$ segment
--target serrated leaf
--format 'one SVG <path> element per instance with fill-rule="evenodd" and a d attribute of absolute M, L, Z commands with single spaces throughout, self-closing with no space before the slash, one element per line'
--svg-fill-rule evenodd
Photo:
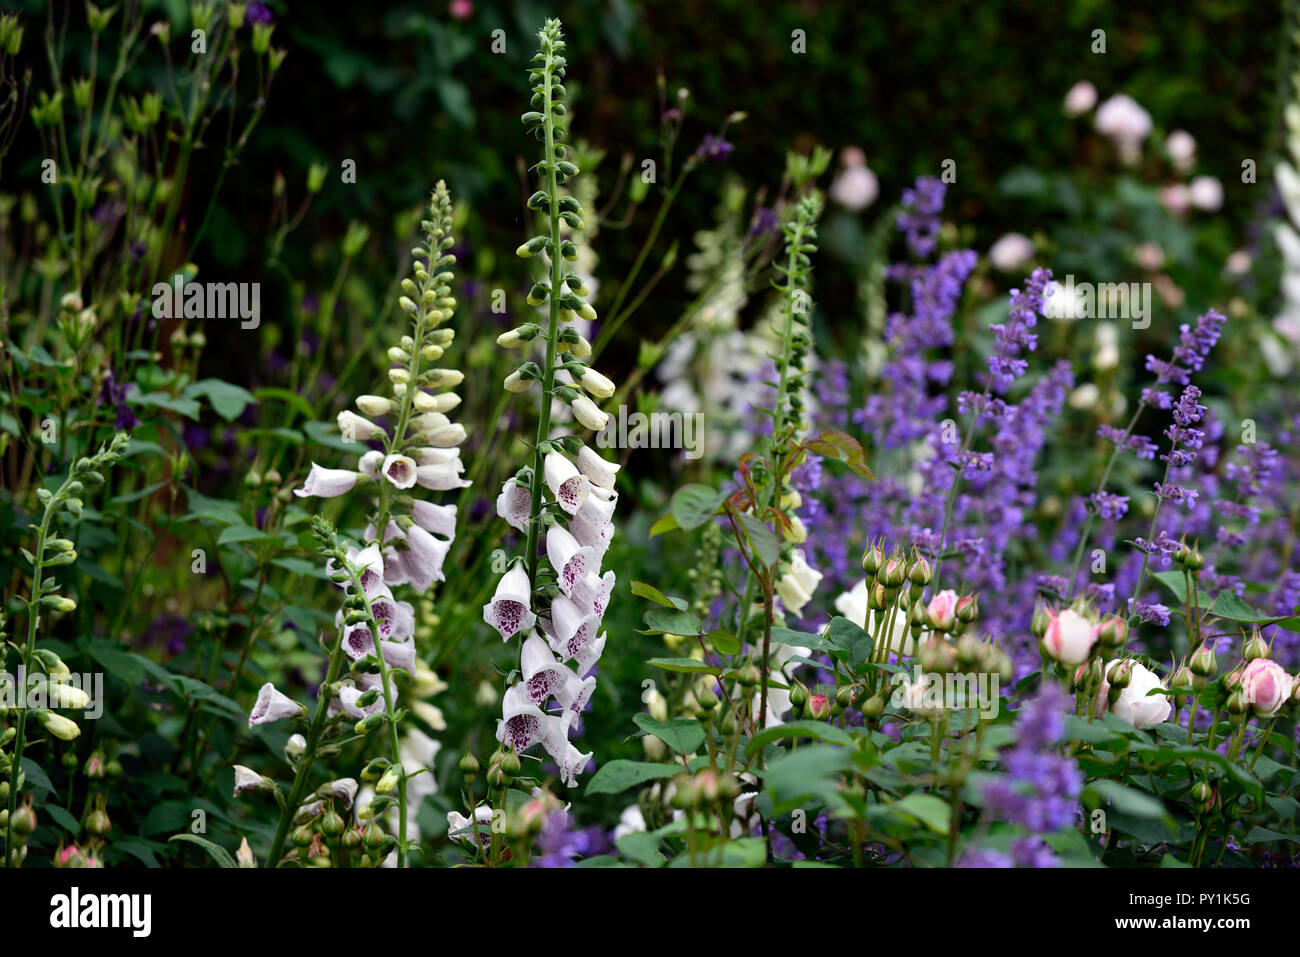
<path fill-rule="evenodd" d="M 780 547 L 779 542 L 772 530 L 756 517 L 749 513 L 740 513 L 738 517 L 757 555 L 764 565 L 771 566 L 776 564 L 780 556 Z"/>
<path fill-rule="evenodd" d="M 648 659 L 647 664 L 668 671 L 682 673 L 705 674 L 720 674 L 721 670 L 719 667 L 703 662 L 687 658 L 665 658 L 661 657 Z"/>
<path fill-rule="evenodd" d="M 702 622 L 694 615 L 683 610 L 655 607 L 646 611 L 644 617 L 649 633 L 664 633 L 688 636 L 699 635 Z"/>
<path fill-rule="evenodd" d="M 871 480 L 876 478 L 866 464 L 866 454 L 860 442 L 842 431 L 828 429 L 815 438 L 805 441 L 804 448 L 823 456 L 843 462 L 856 473 Z"/>
<path fill-rule="evenodd" d="M 601 766 L 589 781 L 585 791 L 587 795 L 606 793 L 615 794 L 651 781 L 672 777 L 683 770 L 680 765 L 667 763 L 643 762 L 621 759 L 617 759 Z"/>
<path fill-rule="evenodd" d="M 675 718 L 665 722 L 658 720 L 645 712 L 634 714 L 633 720 L 643 732 L 658 738 L 679 754 L 687 755 L 697 750 L 705 741 L 705 733 L 698 721 L 686 717 Z"/>
<path fill-rule="evenodd" d="M 650 600 L 664 607 L 679 610 L 685 610 L 687 604 L 683 599 L 671 598 L 653 586 L 646 583 L 634 580 L 630 584 L 630 589 L 633 595 Z"/>

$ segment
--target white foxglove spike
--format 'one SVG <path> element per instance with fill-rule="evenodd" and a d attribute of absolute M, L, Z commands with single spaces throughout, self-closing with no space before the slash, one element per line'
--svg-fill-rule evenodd
<path fill-rule="evenodd" d="M 547 557 L 557 574 L 559 588 L 564 595 L 571 596 L 575 585 L 589 573 L 597 568 L 597 560 L 592 548 L 580 545 L 568 530 L 558 525 L 554 525 L 547 531 L 546 544 Z"/>
<path fill-rule="evenodd" d="M 457 507 L 453 505 L 440 505 L 418 500 L 412 503 L 410 513 L 413 520 L 426 531 L 450 539 L 455 539 Z"/>
<path fill-rule="evenodd" d="M 304 707 L 277 690 L 272 683 L 268 682 L 261 687 L 257 700 L 250 713 L 248 723 L 250 728 L 267 723 L 273 723 L 283 719 L 297 716 L 305 711 Z"/>
<path fill-rule="evenodd" d="M 521 485 L 513 476 L 512 477 L 506 480 L 496 501 L 497 514 L 510 525 L 522 532 L 526 532 L 530 516 L 531 496 L 529 489 Z"/>
<path fill-rule="evenodd" d="M 563 510 L 571 515 L 575 514 L 588 495 L 590 483 L 587 477 L 578 472 L 577 468 L 563 454 L 552 452 L 546 456 L 544 464 L 544 480 Z"/>
<path fill-rule="evenodd" d="M 294 494 L 299 497 L 315 497 L 330 498 L 342 495 L 352 490 L 363 477 L 363 473 L 349 470 L 324 468 L 312 462 L 311 470 L 301 489 L 294 489 Z"/>
<path fill-rule="evenodd" d="M 595 615 L 583 613 L 573 601 L 563 596 L 557 596 L 552 603 L 552 647 L 563 661 L 567 661 L 575 657 L 580 650 L 594 638 L 601 620 Z"/>
<path fill-rule="evenodd" d="M 382 467 L 382 472 L 385 478 L 394 486 L 399 489 L 409 489 L 415 484 L 417 476 L 416 462 L 408 456 L 396 454 L 391 454 L 385 458 Z"/>
<path fill-rule="evenodd" d="M 483 609 L 484 620 L 491 625 L 507 640 L 519 631 L 531 628 L 536 623 L 536 616 L 531 609 L 531 582 L 522 564 L 517 563 L 501 578 L 493 598 Z"/>
<path fill-rule="evenodd" d="M 615 463 L 609 462 L 585 445 L 579 449 L 577 456 L 577 468 L 589 478 L 592 483 L 606 489 L 614 489 L 617 474 L 622 467 Z"/>

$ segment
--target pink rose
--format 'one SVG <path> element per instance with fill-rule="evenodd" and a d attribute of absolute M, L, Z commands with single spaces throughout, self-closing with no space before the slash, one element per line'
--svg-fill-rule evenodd
<path fill-rule="evenodd" d="M 1260 658 L 1250 662 L 1242 675 L 1240 686 L 1247 703 L 1253 707 L 1258 716 L 1272 718 L 1288 700 L 1292 691 L 1293 678 L 1275 662 L 1267 658 Z"/>
<path fill-rule="evenodd" d="M 935 630 L 946 631 L 950 630 L 954 627 L 956 620 L 956 610 L 958 598 L 954 590 L 949 589 L 942 591 L 931 599 L 927 606 L 927 621 Z"/>
<path fill-rule="evenodd" d="M 1050 656 L 1063 664 L 1076 665 L 1086 661 L 1097 638 L 1097 628 L 1084 617 L 1071 609 L 1060 612 L 1049 611 L 1049 622 L 1041 643 Z"/>

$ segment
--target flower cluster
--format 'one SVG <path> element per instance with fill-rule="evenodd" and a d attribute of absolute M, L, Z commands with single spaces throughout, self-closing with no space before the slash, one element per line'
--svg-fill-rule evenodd
<path fill-rule="evenodd" d="M 564 402 L 582 427 L 599 431 L 608 419 L 595 403 L 614 394 L 614 384 L 590 366 L 591 345 L 572 326 L 577 318 L 596 319 L 584 281 L 563 264 L 577 259 L 576 246 L 561 229 L 582 230 L 582 207 L 574 197 L 560 192 L 560 185 L 580 172 L 566 157 L 563 126 L 566 62 L 559 21 L 550 19 L 540 33 L 540 48 L 529 74 L 533 85 L 532 109 L 521 117 L 525 126 L 545 143 L 545 156 L 534 169 L 542 175 L 542 186 L 527 203 L 547 218 L 549 230 L 521 245 L 516 253 L 525 259 L 545 253 L 550 267 L 529 293 L 530 305 L 549 304 L 546 328 L 530 322 L 500 336 L 499 345 L 515 349 L 537 341 L 545 348 L 540 362 L 526 361 L 505 381 L 507 391 L 524 392 L 535 382 L 541 383 L 540 415 L 533 463 L 506 481 L 497 500 L 498 515 L 527 536 L 526 552 L 503 575 L 482 616 L 507 641 L 521 635 L 519 663 L 503 698 L 497 740 L 517 754 L 540 743 L 559 767 L 563 780 L 571 787 L 590 760 L 567 737 L 595 688 L 595 677 L 588 677 L 602 653 L 606 640 L 599 627 L 615 582 L 615 573 L 600 568 L 614 534 L 615 482 L 618 467 L 591 450 L 575 435 L 551 436 L 552 400 Z M 549 567 L 542 567 L 538 555 L 543 547 Z M 559 711 L 543 710 L 552 699 Z"/>

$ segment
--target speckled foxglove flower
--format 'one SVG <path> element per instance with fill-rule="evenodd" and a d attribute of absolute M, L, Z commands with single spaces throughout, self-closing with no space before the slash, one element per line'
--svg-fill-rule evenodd
<path fill-rule="evenodd" d="M 277 690 L 272 683 L 267 682 L 261 688 L 256 702 L 250 713 L 248 723 L 250 728 L 263 724 L 276 722 L 288 718 L 295 717 L 305 712 L 304 707 Z"/>
<path fill-rule="evenodd" d="M 324 468 L 312 462 L 311 470 L 302 487 L 293 491 L 297 497 L 313 497 L 332 498 L 352 491 L 358 483 L 369 477 L 362 472 L 342 469 Z"/>
<path fill-rule="evenodd" d="M 527 531 L 530 513 L 531 500 L 531 491 L 512 476 L 504 484 L 496 502 L 497 515 L 522 533 Z"/>
<path fill-rule="evenodd" d="M 494 812 L 491 806 L 485 804 L 476 807 L 473 821 L 456 811 L 448 812 L 446 816 L 449 836 L 460 841 L 477 844 L 484 849 L 491 844 L 492 826 Z"/>
<path fill-rule="evenodd" d="M 242 765 L 234 765 L 234 796 L 238 796 L 244 793 L 270 790 L 271 786 L 265 777 Z"/>
<path fill-rule="evenodd" d="M 484 620 L 500 633 L 503 640 L 507 640 L 519 632 L 532 628 L 536 621 L 536 616 L 531 609 L 532 594 L 531 583 L 526 570 L 522 564 L 516 563 L 507 571 L 498 584 L 493 598 L 484 608 Z"/>
<path fill-rule="evenodd" d="M 551 452 L 546 457 L 543 464 L 543 473 L 546 484 L 562 509 L 570 515 L 574 514 L 586 498 L 589 490 L 590 482 L 562 452 Z"/>
<path fill-rule="evenodd" d="M 527 536 L 521 560 L 505 574 L 492 601 L 484 607 L 484 619 L 506 638 L 528 635 L 520 644 L 522 683 L 507 689 L 497 738 L 507 747 L 520 752 L 540 742 L 556 762 L 570 787 L 589 759 L 566 740 L 572 719 L 589 701 L 596 679 L 582 677 L 593 668 L 606 643 L 599 624 L 616 578 L 600 566 L 615 531 L 611 519 L 617 496 L 613 491 L 618 469 L 584 446 L 579 435 L 563 433 L 551 418 L 573 416 L 568 428 L 603 429 L 609 418 L 595 402 L 615 395 L 617 385 L 591 365 L 591 346 L 572 323 L 597 319 L 588 284 L 567 264 L 579 259 L 579 244 L 564 231 L 582 232 L 582 199 L 561 187 L 579 172 L 562 143 L 564 44 L 558 20 L 549 20 L 540 33 L 540 49 L 531 72 L 534 106 L 522 119 L 547 147 L 539 166 L 542 182 L 527 204 L 546 221 L 546 229 L 520 246 L 516 254 L 541 264 L 526 301 L 545 312 L 545 322 L 528 322 L 499 337 L 498 346 L 523 353 L 504 384 L 507 392 L 530 393 L 533 382 L 539 384 L 537 432 L 531 462 L 505 482 L 496 500 L 497 515 Z M 552 698 L 561 706 L 565 719 L 544 713 L 542 708 Z M 540 565 L 543 537 L 549 569 Z M 561 662 L 573 662 L 577 673 Z"/>

